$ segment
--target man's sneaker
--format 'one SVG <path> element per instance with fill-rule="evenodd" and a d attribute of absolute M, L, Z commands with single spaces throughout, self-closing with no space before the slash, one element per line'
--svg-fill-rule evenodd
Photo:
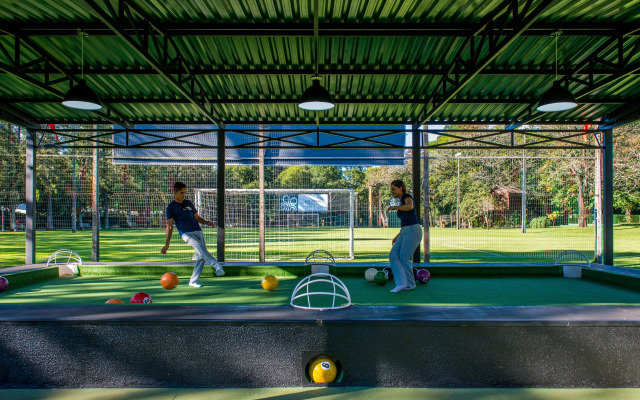
<path fill-rule="evenodd" d="M 189 283 L 189 286 L 192 287 L 198 288 L 202 287 L 202 285 L 198 283 L 192 282 L 194 283 Z"/>
<path fill-rule="evenodd" d="M 408 285 L 407 287 L 402 290 L 409 291 L 414 289 L 418 286 L 415 284 L 412 286 Z"/>
<path fill-rule="evenodd" d="M 225 274 L 225 272 L 223 268 L 221 268 L 223 267 L 218 265 L 218 266 L 215 267 L 215 275 L 218 276 L 224 276 Z"/>

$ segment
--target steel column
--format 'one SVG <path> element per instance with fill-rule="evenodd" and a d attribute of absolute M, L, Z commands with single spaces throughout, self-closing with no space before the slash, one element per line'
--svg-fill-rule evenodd
<path fill-rule="evenodd" d="M 421 185 L 420 156 L 421 141 L 420 138 L 420 132 L 415 126 L 412 130 L 412 192 L 415 212 L 418 217 L 420 216 L 420 207 L 422 194 Z M 421 249 L 419 245 L 415 251 L 413 257 L 413 262 L 420 262 L 420 257 Z"/>
<path fill-rule="evenodd" d="M 219 262 L 225 261 L 225 180 L 225 145 L 226 131 L 223 129 L 219 129 L 217 136 L 217 197 L 216 201 L 217 205 L 217 258 Z"/>
<path fill-rule="evenodd" d="M 35 264 L 36 240 L 36 152 L 36 136 L 35 132 L 31 130 L 27 130 L 26 157 L 26 208 L 25 231 L 25 264 Z"/>
<path fill-rule="evenodd" d="M 259 153 L 259 222 L 258 220 L 259 228 L 259 262 L 265 262 L 266 258 L 265 249 L 265 194 L 264 190 L 265 178 L 264 164 L 265 160 L 265 148 L 261 145 L 258 151 Z"/>
<path fill-rule="evenodd" d="M 613 129 L 606 129 L 603 132 L 604 149 L 603 147 L 603 169 L 602 173 L 603 177 L 602 186 L 602 204 L 603 226 L 603 259 L 602 263 L 608 265 L 613 265 L 614 261 L 613 212 Z"/>
<path fill-rule="evenodd" d="M 423 162 L 423 205 L 423 242 L 424 262 L 430 262 L 430 216 L 429 179 L 430 174 L 429 171 L 429 164 L 428 135 L 428 131 L 423 131 L 423 145 L 424 149 Z"/>

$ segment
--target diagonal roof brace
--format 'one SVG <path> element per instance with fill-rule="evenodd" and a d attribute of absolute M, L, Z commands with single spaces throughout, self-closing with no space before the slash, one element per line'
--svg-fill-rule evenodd
<path fill-rule="evenodd" d="M 59 99 L 64 98 L 64 94 L 53 86 L 63 81 L 78 82 L 78 79 L 72 74 L 65 73 L 65 66 L 29 38 L 23 38 L 19 36 L 14 36 L 14 47 L 8 50 L 0 43 L 0 50 L 5 56 L 11 64 L 0 63 L 0 70 L 17 77 L 52 94 Z M 89 111 L 107 121 L 125 127 L 130 127 L 125 118 L 120 115 L 111 108 L 106 108 L 106 112 L 95 110 Z M 21 61 L 22 47 L 27 46 L 39 55 L 38 59 L 25 63 Z M 42 81 L 26 73 L 27 68 L 36 65 L 43 65 L 45 71 L 44 76 Z M 64 77 L 53 80 L 50 79 L 50 75 L 63 73 Z M 0 28 L 0 32 L 11 33 L 6 31 Z M 13 56 L 9 52 L 13 50 Z"/>
<path fill-rule="evenodd" d="M 506 0 L 490 14 L 477 31 L 467 38 L 455 57 L 448 69 L 441 77 L 433 92 L 429 96 L 424 108 L 424 111 L 418 120 L 418 126 L 423 125 L 429 120 L 463 88 L 517 38 L 523 34 L 533 23 L 555 0 L 542 0 L 535 9 L 531 10 L 532 0 L 528 0 L 521 10 L 518 1 Z M 513 30 L 506 34 L 505 28 L 511 14 L 513 21 Z M 490 50 L 484 58 L 480 59 L 480 55 L 485 46 Z M 453 73 L 467 66 L 468 73 L 463 74 Z"/>
<path fill-rule="evenodd" d="M 566 85 L 570 82 L 580 87 L 579 91 L 574 93 L 576 100 L 582 99 L 595 91 L 616 81 L 640 72 L 640 60 L 630 65 L 629 61 L 640 54 L 640 38 L 623 34 L 608 39 L 593 52 L 587 56 L 568 74 L 559 80 Z M 513 130 L 538 119 L 548 113 L 540 112 L 531 112 L 537 104 L 537 100 L 529 105 L 506 129 Z M 605 65 L 616 71 L 610 75 L 601 77 L 598 81 L 592 71 L 599 64 Z M 605 53 L 615 55 L 615 62 L 604 60 Z M 578 79 L 575 75 L 587 75 L 589 80 Z"/>
<path fill-rule="evenodd" d="M 0 120 L 4 120 L 4 121 L 31 129 L 40 129 L 40 122 L 34 117 L 30 114 L 16 108 L 9 104 L 2 104 L 0 107 Z"/>
<path fill-rule="evenodd" d="M 96 13 L 97 17 L 133 49 L 154 69 L 182 95 L 190 101 L 206 119 L 224 129 L 224 125 L 214 114 L 214 106 L 207 96 L 205 89 L 200 82 L 192 72 L 179 48 L 171 37 L 165 32 L 140 9 L 129 1 L 125 0 L 120 1 L 118 10 L 113 9 L 110 0 L 102 0 L 103 7 L 94 0 L 80 0 Z M 176 79 L 169 71 L 176 67 L 181 71 Z M 123 24 L 128 24 L 127 30 Z"/>

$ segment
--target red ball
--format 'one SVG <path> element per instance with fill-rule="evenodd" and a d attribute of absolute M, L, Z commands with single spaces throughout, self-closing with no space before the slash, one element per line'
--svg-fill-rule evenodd
<path fill-rule="evenodd" d="M 170 290 L 171 290 L 177 286 L 179 282 L 178 276 L 175 273 L 171 272 L 166 272 L 161 278 L 161 284 L 165 289 Z"/>
<path fill-rule="evenodd" d="M 425 284 L 429 282 L 431 276 L 429 271 L 425 269 L 419 269 L 417 273 L 417 277 L 416 277 L 418 282 Z"/>
<path fill-rule="evenodd" d="M 152 302 L 151 296 L 143 292 L 138 292 L 140 293 L 137 293 L 131 298 L 130 303 L 142 303 L 147 304 Z"/>
<path fill-rule="evenodd" d="M 384 271 L 386 272 L 389 280 L 390 280 L 394 279 L 393 274 L 391 267 L 384 267 L 383 270 Z"/>
<path fill-rule="evenodd" d="M 417 280 L 417 275 L 418 269 L 414 267 L 412 270 L 414 278 L 414 280 Z"/>
<path fill-rule="evenodd" d="M 9 283 L 9 281 L 4 277 L 0 276 L 0 292 L 2 292 L 8 289 Z"/>

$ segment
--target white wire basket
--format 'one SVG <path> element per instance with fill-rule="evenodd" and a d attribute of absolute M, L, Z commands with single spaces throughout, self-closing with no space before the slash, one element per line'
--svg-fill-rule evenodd
<path fill-rule="evenodd" d="M 330 268 L 335 267 L 336 263 L 334 257 L 328 251 L 324 250 L 317 250 L 310 252 L 305 261 L 305 267 L 310 268 L 311 274 L 321 273 L 330 274 Z"/>
<path fill-rule="evenodd" d="M 586 255 L 580 251 L 572 250 L 568 250 L 562 252 L 556 257 L 555 262 L 556 265 L 561 265 L 563 268 L 563 276 L 570 278 L 580 278 L 582 275 L 582 268 L 586 268 L 590 267 L 590 262 Z"/>
<path fill-rule="evenodd" d="M 79 254 L 72 250 L 66 249 L 61 249 L 54 252 L 49 258 L 47 262 L 47 267 L 52 266 L 58 266 L 60 276 L 71 275 L 80 275 L 80 268 L 79 268 L 82 264 L 82 259 Z"/>
<path fill-rule="evenodd" d="M 351 300 L 349 292 L 345 284 L 339 279 L 333 275 L 326 273 L 316 273 L 303 278 L 295 287 L 292 294 L 290 305 L 296 308 L 311 310 L 334 310 L 348 308 L 351 304 Z M 332 288 L 332 291 L 322 290 L 322 286 L 327 287 L 329 284 Z M 330 306 L 325 304 L 330 302 Z"/>

